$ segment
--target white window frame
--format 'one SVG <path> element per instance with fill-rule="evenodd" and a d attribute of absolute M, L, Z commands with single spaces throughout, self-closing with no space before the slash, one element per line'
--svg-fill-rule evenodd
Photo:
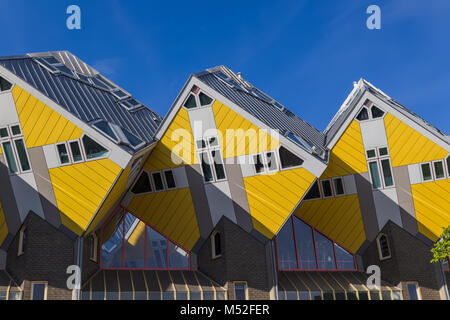
<path fill-rule="evenodd" d="M 197 154 L 202 172 L 203 177 L 205 176 L 201 162 L 201 154 L 206 152 L 208 159 L 209 165 L 211 169 L 212 173 L 212 181 L 207 181 L 203 180 L 205 184 L 218 182 L 227 181 L 227 176 L 225 164 L 219 138 L 216 136 L 207 136 L 209 137 L 204 137 L 195 141 L 195 147 L 197 150 Z M 222 160 L 222 164 L 224 172 L 224 179 L 218 179 L 213 159 L 211 155 L 212 151 L 216 151 L 220 153 L 220 156 Z M 210 146 L 209 139 L 214 138 L 217 140 L 217 146 Z M 205 141 L 205 148 L 198 148 L 198 142 L 202 140 Z"/>
<path fill-rule="evenodd" d="M 186 110 L 197 110 L 203 108 L 208 108 L 212 107 L 212 106 L 216 100 L 209 94 L 208 94 L 198 87 L 198 86 L 194 85 L 190 90 L 182 104 L 182 107 Z M 200 101 L 200 97 L 199 97 L 201 92 L 213 100 L 212 101 L 210 104 L 203 106 L 201 105 Z M 194 96 L 197 106 L 194 108 L 186 108 L 185 105 L 191 94 Z M 195 92 L 193 91 L 194 87 L 194 86 L 197 87 L 197 91 Z"/>
<path fill-rule="evenodd" d="M 344 181 L 343 177 L 335 177 L 333 178 L 332 179 L 332 184 L 334 192 L 334 196 L 336 197 L 345 196 L 346 194 L 346 190 Z M 337 189 L 335 185 L 335 180 L 337 180 L 340 179 L 342 183 L 343 191 L 343 193 L 341 194 L 337 194 Z"/>
<path fill-rule="evenodd" d="M 86 159 L 85 155 L 83 151 L 82 142 L 81 143 L 80 139 L 73 139 L 75 140 L 71 140 L 67 141 L 68 150 L 70 155 L 71 162 L 75 164 L 81 163 L 86 161 Z M 77 142 L 79 147 L 82 159 L 83 160 L 77 161 L 75 161 L 74 158 L 70 144 L 74 142 Z"/>
<path fill-rule="evenodd" d="M 369 173 L 371 185 L 373 190 L 379 190 L 386 189 L 395 188 L 395 182 L 392 164 L 392 161 L 390 157 L 390 152 L 388 146 L 381 146 L 365 150 L 367 162 L 367 165 Z M 389 162 L 390 169 L 392 181 L 392 186 L 386 186 L 385 178 L 383 173 L 382 164 L 382 160 L 388 160 Z M 377 169 L 381 182 L 380 188 L 374 187 L 372 174 L 371 173 L 369 164 L 372 162 L 377 162 Z M 380 156 L 380 152 L 379 150 L 384 148 L 388 149 L 387 150 L 387 155 Z M 367 152 L 372 150 L 376 151 L 375 152 L 375 157 L 369 158 Z"/>
<path fill-rule="evenodd" d="M 430 182 L 435 181 L 435 178 L 433 166 L 432 162 L 424 162 L 419 164 L 421 178 L 422 182 Z M 431 177 L 431 179 L 427 180 L 425 180 L 423 172 L 422 165 L 426 165 L 425 164 L 429 165 L 430 169 Z"/>
<path fill-rule="evenodd" d="M 11 81 L 6 77 L 2 74 L 0 74 L 0 77 L 4 78 L 4 79 L 10 83 L 11 83 L 11 88 L 7 90 L 1 91 L 0 90 L 0 94 L 3 94 L 12 92 L 13 89 L 15 85 L 15 83 Z"/>
<path fill-rule="evenodd" d="M 322 200 L 323 199 L 333 198 L 335 195 L 333 183 L 332 179 L 330 178 L 331 179 L 326 179 L 320 180 L 320 188 Z M 323 188 L 323 184 L 326 180 L 327 181 L 330 183 L 331 191 L 331 195 L 329 196 L 325 196 L 324 190 Z"/>
<path fill-rule="evenodd" d="M 304 197 L 303 201 L 312 201 L 319 200 L 323 199 L 323 196 L 321 188 L 321 183 L 319 179 L 317 179 L 312 185 L 311 183 L 311 187 L 317 182 L 318 187 L 319 191 L 319 197 L 310 199 L 305 199 Z M 311 189 L 309 188 L 307 192 L 306 194 L 305 192 L 305 197 L 306 195 Z"/>
<path fill-rule="evenodd" d="M 392 258 L 392 253 L 389 241 L 389 237 L 384 233 L 380 233 L 376 238 L 377 247 L 380 261 L 386 260 Z M 389 252 L 389 255 L 387 256 L 383 256 L 381 248 L 380 239 L 383 236 L 385 236 L 387 240 L 387 244 Z"/>
<path fill-rule="evenodd" d="M 34 281 L 32 282 L 31 295 L 31 300 L 33 300 L 34 288 L 35 285 L 40 285 L 45 284 L 44 300 L 47 300 L 48 288 L 48 282 L 44 281 Z"/>
<path fill-rule="evenodd" d="M 358 111 L 354 119 L 359 122 L 365 122 L 382 119 L 386 116 L 387 112 L 382 108 L 377 105 L 375 105 L 372 101 L 368 100 L 366 100 L 366 101 Z M 379 109 L 384 113 L 382 117 L 374 118 L 373 119 L 372 112 L 372 107 L 374 106 Z M 368 115 L 368 119 L 364 120 L 361 120 L 357 119 L 358 114 L 359 115 L 363 108 L 365 108 L 367 111 Z"/>
<path fill-rule="evenodd" d="M 267 151 L 263 152 L 251 155 L 252 162 L 255 175 L 261 175 L 273 173 L 278 172 L 280 169 L 279 164 L 279 160 L 277 156 L 277 152 L 275 151 Z M 267 156 L 268 154 L 272 154 L 274 159 L 276 168 L 272 170 L 270 170 L 268 165 Z M 261 172 L 257 172 L 256 169 L 256 164 L 255 157 L 257 157 L 258 155 L 261 159 L 261 162 L 263 166 L 263 170 Z"/>
<path fill-rule="evenodd" d="M 134 193 L 132 190 L 138 181 L 138 179 L 135 180 L 130 189 L 130 192 L 135 195 L 137 196 L 138 194 L 139 196 L 142 195 L 151 194 L 155 192 L 155 189 L 153 183 L 153 178 L 151 175 L 151 173 L 146 170 L 142 170 L 142 172 L 141 174 L 145 172 L 147 175 L 149 179 L 149 183 L 151 188 L 151 191 L 146 192 L 142 193 Z"/>
<path fill-rule="evenodd" d="M 444 169 L 446 173 L 446 177 L 449 178 L 450 178 L 450 173 L 449 169 L 447 165 L 447 161 L 450 161 L 450 155 L 444 158 Z"/>
<path fill-rule="evenodd" d="M 432 162 L 432 175 L 434 176 L 434 180 L 437 181 L 446 179 L 447 175 L 446 174 L 446 170 L 445 168 L 446 164 L 445 160 L 435 160 L 433 161 Z M 441 162 L 443 166 L 443 177 L 441 178 L 437 178 L 437 176 L 435 166 L 434 164 L 440 162 Z"/>
<path fill-rule="evenodd" d="M 59 166 L 65 166 L 72 165 L 73 163 L 71 153 L 69 150 L 68 142 L 67 141 L 65 142 L 57 143 L 55 144 L 55 148 L 58 160 Z M 60 158 L 58 147 L 60 145 L 65 145 L 67 152 L 69 160 L 69 162 L 63 164 L 61 161 L 61 156 Z M 84 158 L 84 155 L 82 151 L 83 156 Z"/>
<path fill-rule="evenodd" d="M 5 159 L 5 163 L 8 168 L 8 172 L 10 176 L 22 174 L 32 172 L 32 166 L 28 152 L 28 148 L 27 148 L 25 139 L 23 134 L 23 130 L 19 122 L 14 124 L 6 125 L 0 128 L 6 128 L 8 133 L 8 137 L 0 138 L 0 146 L 2 150 L 2 154 L 4 154 Z M 11 144 L 14 157 L 18 171 L 15 173 L 11 173 L 9 169 L 8 161 L 6 159 L 6 155 L 3 146 L 4 142 L 10 142 Z M 28 162 L 30 169 L 28 170 L 22 170 L 22 166 L 20 160 L 18 151 L 15 142 L 18 140 L 22 140 L 24 145 L 25 152 Z M 13 136 L 12 127 L 19 126 L 21 133 Z"/>
<path fill-rule="evenodd" d="M 295 169 L 304 167 L 305 159 L 302 157 L 301 157 L 290 149 L 285 146 L 280 145 L 275 151 L 278 163 L 279 163 L 279 171 L 282 171 Z M 281 147 L 285 148 L 287 150 L 296 156 L 304 162 L 300 165 L 287 168 L 283 168 L 281 159 L 280 152 Z"/>
<path fill-rule="evenodd" d="M 109 158 L 110 155 L 112 150 L 106 147 L 101 143 L 100 144 L 97 140 L 86 134 L 84 134 L 78 139 L 80 140 L 80 144 L 83 156 L 85 160 L 85 162 L 95 161 Z M 107 150 L 107 152 L 104 156 L 96 158 L 90 159 L 88 159 L 83 142 L 83 137 L 86 136 L 87 136 L 105 149 Z"/>
<path fill-rule="evenodd" d="M 162 170 L 160 171 L 154 171 L 150 173 L 151 181 L 154 188 L 153 187 L 153 191 L 154 193 L 163 192 L 167 190 L 167 188 L 165 178 Z M 156 185 L 153 178 L 153 174 L 158 174 L 158 172 L 161 176 L 162 184 L 163 185 L 163 189 L 159 190 L 156 190 Z"/>
<path fill-rule="evenodd" d="M 168 190 L 174 190 L 178 188 L 178 185 L 176 177 L 174 173 L 173 169 L 167 169 L 162 171 L 163 173 L 163 180 L 167 191 Z M 173 180 L 174 178 L 175 187 L 171 188 L 168 187 L 168 185 L 165 174 L 166 172 L 170 172 L 168 171 L 172 172 Z"/>

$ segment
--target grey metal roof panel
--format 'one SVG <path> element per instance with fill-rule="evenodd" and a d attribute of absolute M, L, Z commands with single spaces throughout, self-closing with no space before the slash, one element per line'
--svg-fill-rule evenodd
<path fill-rule="evenodd" d="M 0 58 L 0 64 L 34 87 L 62 107 L 83 121 L 88 123 L 94 120 L 102 119 L 115 124 L 127 130 L 148 144 L 153 142 L 155 134 L 162 121 L 162 117 L 146 106 L 136 111 L 129 111 L 118 104 L 118 100 L 111 92 L 100 89 L 77 79 L 61 74 L 53 74 L 41 66 L 30 57 L 26 56 L 18 57 L 6 57 Z M 126 148 L 129 153 L 131 148 Z"/>
<path fill-rule="evenodd" d="M 256 118 L 264 123 L 271 128 L 279 130 L 282 135 L 287 136 L 290 132 L 307 140 L 319 150 L 326 152 L 324 145 L 325 141 L 325 135 L 305 121 L 286 109 L 287 114 L 270 103 L 261 99 L 246 91 L 236 87 L 231 87 L 219 79 L 214 74 L 215 67 L 209 71 L 198 73 L 194 75 L 196 77 L 207 85 L 235 103 Z M 221 68 L 226 68 L 222 66 Z"/>

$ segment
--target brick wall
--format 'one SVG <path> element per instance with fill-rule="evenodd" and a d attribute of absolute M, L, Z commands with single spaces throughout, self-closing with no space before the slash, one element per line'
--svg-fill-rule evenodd
<path fill-rule="evenodd" d="M 48 282 L 47 297 L 48 300 L 72 300 L 72 291 L 67 289 L 66 282 L 69 275 L 66 272 L 68 266 L 75 264 L 75 241 L 60 231 L 56 229 L 34 213 L 30 212 L 24 223 L 26 227 L 25 231 L 24 252 L 21 256 L 17 256 L 19 241 L 19 231 L 16 235 L 11 245 L 8 250 L 7 259 L 7 265 L 6 269 L 19 285 L 23 285 L 23 299 L 28 301 L 31 297 L 31 285 L 32 281 L 39 281 Z"/>
<path fill-rule="evenodd" d="M 362 255 L 365 268 L 370 265 L 379 265 L 381 270 L 381 275 L 382 279 L 394 285 L 402 287 L 403 291 L 403 298 L 408 301 L 409 295 L 406 284 L 408 282 L 418 282 L 420 293 L 423 300 L 441 300 L 439 292 L 443 284 L 441 273 L 438 265 L 429 263 L 433 256 L 430 251 L 431 247 L 415 237 L 391 221 L 389 221 L 384 227 L 381 232 L 388 236 L 391 253 L 391 258 L 386 260 L 380 261 L 377 247 L 376 240 L 373 241 Z"/>
<path fill-rule="evenodd" d="M 235 299 L 233 281 L 242 281 L 247 283 L 249 299 L 254 300 L 265 300 L 270 299 L 270 291 L 272 288 L 272 277 L 273 271 L 271 265 L 270 241 L 264 244 L 257 240 L 247 232 L 232 222 L 227 217 L 222 217 L 215 229 L 220 232 L 222 244 L 222 254 L 220 258 L 212 259 L 211 252 L 211 242 L 209 238 L 203 245 L 198 254 L 198 266 L 199 270 L 221 285 L 228 288 L 228 299 Z"/>

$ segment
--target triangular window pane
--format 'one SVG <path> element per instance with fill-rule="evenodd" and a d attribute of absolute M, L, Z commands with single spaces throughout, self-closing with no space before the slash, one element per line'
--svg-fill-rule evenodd
<path fill-rule="evenodd" d="M 196 100 L 194 95 L 190 94 L 184 105 L 184 107 L 188 109 L 194 108 L 198 107 L 197 106 Z"/>
<path fill-rule="evenodd" d="M 369 119 L 368 112 L 366 108 L 363 108 L 357 116 L 356 119 L 360 121 L 367 120 Z"/>
<path fill-rule="evenodd" d="M 310 189 L 306 195 L 304 199 L 307 200 L 312 199 L 316 199 L 320 198 L 320 192 L 318 182 L 317 180 Z"/>
<path fill-rule="evenodd" d="M 1 77 L 0 78 L 0 92 L 9 90 L 10 88 L 11 90 L 12 84 L 5 79 Z"/>
<path fill-rule="evenodd" d="M 145 193 L 153 191 L 152 190 L 149 178 L 147 173 L 146 172 L 142 172 L 141 176 L 139 178 L 132 189 L 132 191 L 134 194 L 138 194 Z"/>
<path fill-rule="evenodd" d="M 200 102 L 201 106 L 205 106 L 211 104 L 213 100 L 213 99 L 208 96 L 202 92 L 199 94 Z"/>
<path fill-rule="evenodd" d="M 108 150 L 103 147 L 86 135 L 82 138 L 82 140 L 85 151 L 87 159 L 92 159 L 99 158 L 105 156 L 108 152 Z"/>
<path fill-rule="evenodd" d="M 372 113 L 372 117 L 375 118 L 379 118 L 383 116 L 384 114 L 384 112 L 375 106 L 372 106 L 371 111 Z"/>
<path fill-rule="evenodd" d="M 339 269 L 351 270 L 355 270 L 355 265 L 353 255 L 341 247 L 339 245 L 335 244 L 335 249 L 336 253 L 337 263 Z"/>
<path fill-rule="evenodd" d="M 283 169 L 294 167 L 302 165 L 304 161 L 300 158 L 285 148 L 284 147 L 280 147 L 279 152 L 281 163 Z"/>

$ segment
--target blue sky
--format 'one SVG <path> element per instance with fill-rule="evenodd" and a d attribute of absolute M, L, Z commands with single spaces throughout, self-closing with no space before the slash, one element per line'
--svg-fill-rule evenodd
<path fill-rule="evenodd" d="M 0 0 L 0 25 L 2 32 L 1 55 L 12 55 L 51 50 L 69 50 L 91 65 L 159 113 L 165 114 L 190 74 L 221 64 L 243 73 L 244 77 L 320 130 L 324 129 L 351 90 L 353 81 L 364 78 L 445 132 L 449 135 L 450 49 L 448 17 L 450 13 L 450 0 L 399 0 L 281 1 L 157 1 L 118 0 L 102 1 Z M 66 29 L 66 7 L 72 3 L 80 6 L 82 14 L 82 29 L 73 31 Z M 366 9 L 371 3 L 381 7 L 381 30 L 367 30 L 366 25 Z"/>

